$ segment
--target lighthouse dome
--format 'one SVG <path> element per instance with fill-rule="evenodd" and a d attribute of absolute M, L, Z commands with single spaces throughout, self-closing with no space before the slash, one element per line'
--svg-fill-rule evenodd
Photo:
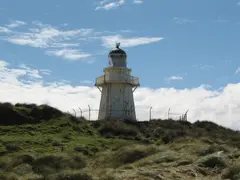
<path fill-rule="evenodd" d="M 123 50 L 119 48 L 120 44 L 121 43 L 116 43 L 116 48 L 115 48 L 109 52 L 109 55 L 118 54 L 126 55 L 126 52 Z"/>
<path fill-rule="evenodd" d="M 126 61 L 127 55 L 125 51 L 119 48 L 120 44 L 121 43 L 117 43 L 116 46 L 116 48 L 110 51 L 109 54 L 109 66 L 120 67 L 126 67 Z"/>

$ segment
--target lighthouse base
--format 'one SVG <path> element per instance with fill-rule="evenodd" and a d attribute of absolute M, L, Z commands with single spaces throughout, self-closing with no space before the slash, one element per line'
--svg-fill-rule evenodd
<path fill-rule="evenodd" d="M 128 84 L 118 83 L 113 83 L 111 84 L 107 84 L 102 87 L 102 92 L 100 106 L 99 114 L 98 118 L 99 120 L 104 119 L 112 119 L 125 120 L 136 121 L 135 107 L 134 103 L 132 86 Z"/>

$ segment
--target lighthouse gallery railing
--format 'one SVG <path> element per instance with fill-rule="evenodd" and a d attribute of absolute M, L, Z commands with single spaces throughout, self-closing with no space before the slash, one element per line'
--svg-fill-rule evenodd
<path fill-rule="evenodd" d="M 104 83 L 117 82 L 129 83 L 135 86 L 138 86 L 139 84 L 139 78 L 133 76 L 129 76 L 129 78 L 125 80 L 123 80 L 119 77 L 112 77 L 110 78 L 104 75 L 101 76 L 97 78 L 96 79 L 96 85 L 103 85 Z"/>

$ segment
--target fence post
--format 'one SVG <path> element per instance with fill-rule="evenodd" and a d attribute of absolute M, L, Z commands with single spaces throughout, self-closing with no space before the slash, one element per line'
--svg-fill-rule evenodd
<path fill-rule="evenodd" d="M 90 122 L 91 110 L 90 105 L 88 105 L 89 111 L 89 120 Z"/>
<path fill-rule="evenodd" d="M 184 121 L 188 121 L 187 116 L 189 110 L 187 110 L 184 116 Z"/>
<path fill-rule="evenodd" d="M 73 109 L 75 117 L 76 117 L 76 113 L 75 109 Z"/>
<path fill-rule="evenodd" d="M 81 118 L 82 116 L 82 110 L 79 106 L 79 108 L 81 114 Z"/>
<path fill-rule="evenodd" d="M 168 121 L 169 119 L 169 115 L 171 107 L 170 109 L 169 107 L 168 112 Z"/>
<path fill-rule="evenodd" d="M 152 107 L 150 107 L 150 111 L 149 114 L 150 112 L 149 117 L 150 115 L 149 120 L 151 120 L 151 113 Z"/>

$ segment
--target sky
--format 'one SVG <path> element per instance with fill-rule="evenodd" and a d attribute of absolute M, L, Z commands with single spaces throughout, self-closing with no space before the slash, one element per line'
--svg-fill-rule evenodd
<path fill-rule="evenodd" d="M 59 0 L 43 1 L 21 0 L 1 0 L 0 9 L 0 101 L 13 103 L 22 102 L 26 103 L 47 104 L 72 113 L 74 108 L 79 113 L 78 108 L 87 109 L 89 104 L 92 109 L 98 109 L 100 101 L 100 92 L 94 85 L 96 77 L 103 75 L 103 69 L 108 66 L 108 52 L 115 47 L 115 42 L 121 42 L 121 48 L 125 50 L 128 56 L 127 62 L 133 76 L 139 77 L 141 86 L 134 92 L 137 120 L 149 120 L 149 108 L 152 107 L 152 118 L 166 118 L 168 109 L 171 108 L 170 113 L 182 114 L 189 110 L 188 120 L 192 122 L 199 120 L 208 120 L 227 127 L 240 130 L 240 86 L 239 82 L 240 74 L 240 35 L 240 0 L 203 0 L 199 1 L 185 0 L 97 0 L 75 0 L 67 1 Z M 92 119 L 97 119 L 97 112 L 92 112 Z M 172 119 L 179 116 L 172 115 Z"/>

